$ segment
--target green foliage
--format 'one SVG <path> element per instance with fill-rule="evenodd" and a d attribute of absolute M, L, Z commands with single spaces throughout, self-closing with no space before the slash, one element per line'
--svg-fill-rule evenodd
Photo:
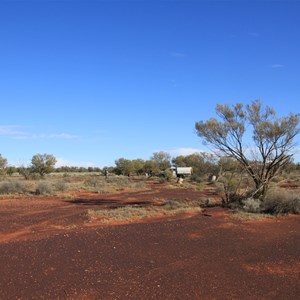
<path fill-rule="evenodd" d="M 56 163 L 56 159 L 53 155 L 47 154 L 37 154 L 33 156 L 31 162 L 31 168 L 34 173 L 36 173 L 40 174 L 41 177 L 44 177 L 45 174 L 51 173 L 54 169 L 55 163 Z"/>
<path fill-rule="evenodd" d="M 294 139 L 300 131 L 299 125 L 300 119 L 300 114 L 295 114 L 291 113 L 289 116 L 280 118 L 276 116 L 275 111 L 267 106 L 264 109 L 260 100 L 255 100 L 249 105 L 244 106 L 243 104 L 239 103 L 231 106 L 227 105 L 217 104 L 216 111 L 219 119 L 212 118 L 204 123 L 204 121 L 196 122 L 195 127 L 199 136 L 203 138 L 204 143 L 211 145 L 223 156 L 235 159 L 243 168 L 253 180 L 256 189 L 253 197 L 263 199 L 265 196 L 272 178 L 289 163 L 290 163 L 293 155 L 292 151 L 295 147 Z M 246 128 L 252 128 L 253 144 L 247 148 L 243 140 Z"/>
<path fill-rule="evenodd" d="M 148 173 L 150 175 L 154 175 L 159 173 L 160 171 L 159 163 L 157 161 L 151 160 L 149 160 L 145 162 L 144 169 L 145 173 Z"/>
<path fill-rule="evenodd" d="M 171 155 L 162 151 L 154 153 L 150 160 L 145 161 L 141 159 L 137 159 L 131 160 L 123 158 L 120 158 L 115 161 L 116 166 L 112 172 L 118 175 L 123 175 L 127 176 L 135 174 L 136 175 L 141 175 L 146 173 L 150 175 L 156 175 L 160 174 L 160 172 L 168 170 L 171 165 L 170 163 Z"/>
<path fill-rule="evenodd" d="M 88 168 L 73 166 L 60 166 L 62 167 L 55 168 L 55 170 L 54 171 L 58 173 L 82 173 L 87 172 L 100 173 L 101 171 L 101 169 L 97 167 L 88 167 Z"/>
<path fill-rule="evenodd" d="M 172 159 L 172 163 L 178 167 L 192 167 L 193 171 L 193 175 L 191 179 L 193 180 L 206 175 L 207 178 L 208 174 L 212 174 L 217 175 L 219 171 L 219 167 L 217 163 L 216 156 L 208 153 L 203 152 L 199 152 L 189 155 L 183 156 L 183 155 L 175 157 L 176 158 Z"/>
<path fill-rule="evenodd" d="M 19 174 L 23 176 L 25 176 L 23 177 L 27 180 L 31 179 L 32 171 L 32 170 L 33 169 L 24 167 L 20 167 L 17 169 Z"/>
<path fill-rule="evenodd" d="M 120 158 L 115 161 L 116 166 L 114 170 L 114 173 L 118 175 L 131 175 L 133 174 L 140 175 L 144 173 L 145 173 L 145 161 L 141 159 L 129 160 L 130 159 Z"/>
<path fill-rule="evenodd" d="M 145 163 L 146 162 L 142 159 L 134 159 L 136 160 L 132 160 L 133 167 L 134 171 L 133 171 L 136 175 L 140 175 L 144 173 L 145 173 L 144 169 Z"/>
<path fill-rule="evenodd" d="M 7 175 L 12 176 L 17 170 L 14 166 L 10 166 L 6 168 L 6 173 Z"/>
<path fill-rule="evenodd" d="M 121 175 L 128 175 L 134 172 L 135 171 L 133 162 L 130 160 L 123 158 L 119 158 L 119 159 L 115 161 L 116 166 L 115 170 L 116 174 Z"/>
<path fill-rule="evenodd" d="M 171 162 L 170 164 L 171 158 L 171 157 L 169 153 L 162 151 L 158 151 L 160 152 L 154 152 L 151 158 L 151 160 L 157 163 L 160 171 L 163 171 L 171 167 Z"/>

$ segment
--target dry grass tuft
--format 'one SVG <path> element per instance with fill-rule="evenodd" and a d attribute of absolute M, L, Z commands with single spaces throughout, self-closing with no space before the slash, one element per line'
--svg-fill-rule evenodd
<path fill-rule="evenodd" d="M 269 214 L 257 213 L 253 213 L 242 211 L 234 211 L 230 216 L 241 221 L 257 221 L 266 219 L 275 218 L 275 217 Z"/>
<path fill-rule="evenodd" d="M 99 210 L 88 210 L 88 217 L 90 222 L 97 221 L 101 223 L 124 222 L 133 222 L 139 220 L 161 217 L 166 216 L 171 216 L 179 214 L 190 213 L 197 213 L 201 211 L 200 206 L 195 203 L 181 202 L 173 200 L 170 200 L 159 206 L 147 206 L 143 207 L 137 206 L 127 206 L 115 208 Z"/>
<path fill-rule="evenodd" d="M 276 189 L 272 191 L 270 191 L 267 195 L 267 196 L 262 205 L 262 210 L 263 212 L 277 215 L 280 214 L 300 214 L 300 196 L 299 192 L 283 190 Z"/>

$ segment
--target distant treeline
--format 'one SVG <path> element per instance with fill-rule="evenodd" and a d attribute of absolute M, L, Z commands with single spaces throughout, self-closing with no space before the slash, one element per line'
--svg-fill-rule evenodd
<path fill-rule="evenodd" d="M 34 174 L 38 173 L 42 176 L 51 173 L 98 173 L 101 175 L 109 174 L 131 176 L 148 175 L 150 176 L 159 174 L 170 170 L 171 166 L 180 167 L 193 167 L 193 172 L 192 179 L 196 180 L 203 176 L 214 175 L 217 177 L 222 173 L 239 169 L 239 165 L 234 159 L 228 158 L 220 158 L 208 153 L 200 152 L 188 155 L 182 155 L 172 158 L 169 153 L 162 151 L 153 154 L 149 160 L 137 159 L 129 160 L 131 159 L 121 158 L 115 160 L 115 166 L 101 167 L 88 167 L 68 166 L 54 167 L 56 159 L 52 155 L 44 154 L 38 154 L 33 157 L 32 164 L 27 167 L 6 166 L 4 163 L 1 169 L 2 175 L 7 175 L 11 176 L 15 173 L 18 173 L 28 179 Z M 290 164 L 283 169 L 283 172 L 300 171 L 300 163 L 291 162 Z"/>

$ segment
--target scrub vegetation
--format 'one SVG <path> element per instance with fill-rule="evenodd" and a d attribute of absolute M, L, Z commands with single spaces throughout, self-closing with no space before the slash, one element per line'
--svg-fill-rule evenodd
<path fill-rule="evenodd" d="M 140 206 L 128 206 L 120 207 L 113 209 L 92 210 L 88 210 L 89 220 L 93 222 L 96 220 L 101 223 L 109 223 L 116 222 L 114 223 L 122 222 L 122 223 L 126 222 L 151 219 L 156 218 L 176 215 L 181 214 L 185 214 L 198 213 L 201 211 L 200 204 L 196 202 L 179 201 L 173 200 L 168 200 L 158 205 Z"/>
<path fill-rule="evenodd" d="M 273 108 L 263 106 L 261 100 L 256 100 L 247 105 L 240 103 L 229 105 L 217 104 L 216 109 L 217 118 L 196 122 L 195 126 L 197 134 L 201 137 L 204 143 L 212 146 L 215 151 L 211 153 L 199 152 L 184 156 L 173 157 L 165 151 L 154 152 L 149 160 L 120 158 L 115 160 L 115 166 L 99 168 L 82 168 L 66 166 L 55 168 L 56 158 L 51 154 L 35 154 L 32 158 L 30 166 L 17 167 L 8 165 L 7 159 L 0 154 L 0 192 L 2 199 L 6 195 L 52 195 L 67 197 L 72 197 L 72 193 L 83 192 L 89 193 L 106 194 L 121 192 L 128 190 L 141 190 L 149 188 L 148 182 L 153 180 L 158 184 L 166 184 L 178 189 L 191 188 L 200 191 L 209 187 L 221 200 L 217 203 L 208 199 L 201 206 L 221 205 L 226 208 L 252 213 L 283 214 L 300 214 L 300 195 L 299 191 L 300 183 L 300 164 L 293 161 L 297 145 L 295 139 L 300 131 L 300 114 L 292 113 L 284 117 L 278 117 Z M 133 218 L 144 213 L 144 209 L 149 213 L 148 208 L 128 208 L 111 211 L 116 214 L 121 211 Z M 185 176 L 175 172 L 181 168 L 192 169 L 192 173 Z M 252 143 L 245 140 L 245 135 L 252 128 Z M 151 213 L 156 213 L 157 208 L 165 211 L 168 206 L 152 207 Z"/>

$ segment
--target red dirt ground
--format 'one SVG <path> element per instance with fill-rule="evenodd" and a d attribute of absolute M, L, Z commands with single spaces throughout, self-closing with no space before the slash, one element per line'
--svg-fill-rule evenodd
<path fill-rule="evenodd" d="M 196 200 L 202 197 L 215 197 L 210 191 L 200 192 L 185 188 L 176 189 L 161 185 L 153 185 L 150 190 L 138 191 L 125 191 L 111 195 L 106 195 L 87 193 L 77 193 L 75 198 L 70 199 L 62 197 L 31 197 L 0 200 L 0 299 L 300 299 L 300 216 L 288 216 L 250 222 L 243 222 L 233 218 L 230 212 L 218 207 L 206 209 L 205 213 L 194 216 L 181 216 L 132 224 L 114 225 L 104 225 L 87 223 L 87 209 L 99 209 L 103 207 L 115 207 L 130 204 L 143 206 L 164 199 L 175 199 Z"/>

